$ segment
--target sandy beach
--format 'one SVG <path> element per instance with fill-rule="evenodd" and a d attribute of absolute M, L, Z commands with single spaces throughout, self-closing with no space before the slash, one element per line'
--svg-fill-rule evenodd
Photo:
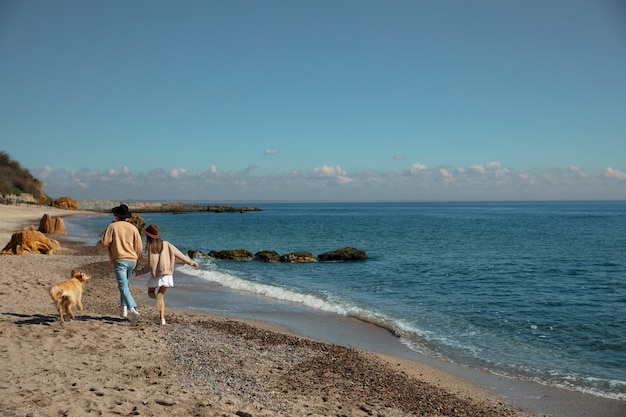
<path fill-rule="evenodd" d="M 0 368 L 0 416 L 26 416 L 247 416 L 531 416 L 535 414 L 499 397 L 475 382 L 452 375 L 425 363 L 368 352 L 345 346 L 304 338 L 269 323 L 224 317 L 168 308 L 168 326 L 159 326 L 156 306 L 144 294 L 145 288 L 132 287 L 141 316 L 137 326 L 130 326 L 127 320 L 118 316 L 119 295 L 106 252 L 57 235 L 48 235 L 61 243 L 63 253 L 50 255 L 0 255 L 0 264 L 5 281 L 0 294 L 1 306 L 2 361 Z M 50 284 L 69 279 L 72 268 L 92 275 L 83 295 L 84 311 L 75 311 L 77 319 L 62 328 L 48 292 Z M 0 206 L 0 245 L 6 245 L 15 231 L 32 224 L 37 227 L 42 216 L 63 217 L 94 213 L 67 211 L 48 207 Z M 619 402 L 601 402 L 607 409 L 594 408 L 592 416 L 617 415 L 622 406 Z M 556 410 L 552 416 L 566 416 L 566 410 Z"/>

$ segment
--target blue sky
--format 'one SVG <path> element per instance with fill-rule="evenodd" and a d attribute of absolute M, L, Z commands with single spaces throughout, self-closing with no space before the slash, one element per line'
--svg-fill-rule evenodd
<path fill-rule="evenodd" d="M 53 197 L 68 195 L 77 198 L 236 201 L 284 200 L 367 201 L 403 200 L 434 201 L 626 199 L 626 2 L 615 0 L 552 0 L 268 1 L 52 1 L 4 0 L 0 2 L 0 147 L 45 184 L 44 190 Z"/>

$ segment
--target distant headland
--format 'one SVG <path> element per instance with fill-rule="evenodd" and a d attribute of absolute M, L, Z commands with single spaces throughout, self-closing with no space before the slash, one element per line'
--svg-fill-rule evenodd
<path fill-rule="evenodd" d="M 180 202 L 156 202 L 134 201 L 104 200 L 96 200 L 90 199 L 88 200 L 76 200 L 77 205 L 80 210 L 99 212 L 110 212 L 111 208 L 115 207 L 121 204 L 126 204 L 133 213 L 157 213 L 161 212 L 166 213 L 206 212 L 225 213 L 242 213 L 252 211 L 262 211 L 257 207 L 237 207 L 226 205 L 212 205 L 192 204 Z"/>

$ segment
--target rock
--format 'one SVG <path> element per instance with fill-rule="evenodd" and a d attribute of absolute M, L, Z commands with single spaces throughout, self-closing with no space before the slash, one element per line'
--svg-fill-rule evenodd
<path fill-rule="evenodd" d="M 209 251 L 209 256 L 218 259 L 241 260 L 249 260 L 253 258 L 253 256 L 251 252 L 245 249 L 238 249 L 236 250 Z"/>
<path fill-rule="evenodd" d="M 288 254 L 281 255 L 279 259 L 280 262 L 286 262 L 284 263 L 295 262 L 301 263 L 310 262 L 315 262 L 315 257 L 309 252 L 303 251 L 298 252 L 292 252 Z"/>
<path fill-rule="evenodd" d="M 167 407 L 176 405 L 176 401 L 174 400 L 159 399 L 155 400 L 155 404 L 156 403 L 163 406 L 167 406 Z"/>
<path fill-rule="evenodd" d="M 280 257 L 278 253 L 274 251 L 261 251 L 254 254 L 254 259 L 257 260 L 265 262 L 278 262 Z"/>
<path fill-rule="evenodd" d="M 77 201 L 73 199 L 68 196 L 64 196 L 59 198 L 52 201 L 51 206 L 62 209 L 77 210 L 78 210 L 78 205 Z"/>
<path fill-rule="evenodd" d="M 61 253 L 61 247 L 59 242 L 53 239 L 50 239 L 41 232 L 34 229 L 36 228 L 32 225 L 13 234 L 9 243 L 4 248 L 1 253 L 4 254 L 11 254 L 20 255 L 34 253 L 48 254 Z"/>
<path fill-rule="evenodd" d="M 188 250 L 188 256 L 192 259 L 199 258 L 203 258 L 209 256 L 206 253 L 198 250 Z"/>
<path fill-rule="evenodd" d="M 48 214 L 44 214 L 40 222 L 39 231 L 43 233 L 54 234 L 66 235 L 67 234 L 62 217 L 53 218 Z"/>
<path fill-rule="evenodd" d="M 367 259 L 366 251 L 355 248 L 349 247 L 344 248 L 340 249 L 323 253 L 318 255 L 317 259 L 321 261 L 348 261 L 363 260 Z"/>

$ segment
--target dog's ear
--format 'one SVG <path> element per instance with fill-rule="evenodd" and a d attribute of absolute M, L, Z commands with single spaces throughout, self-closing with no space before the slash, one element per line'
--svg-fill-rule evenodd
<path fill-rule="evenodd" d="M 74 268 L 71 272 L 71 277 L 75 277 L 77 274 Z"/>

